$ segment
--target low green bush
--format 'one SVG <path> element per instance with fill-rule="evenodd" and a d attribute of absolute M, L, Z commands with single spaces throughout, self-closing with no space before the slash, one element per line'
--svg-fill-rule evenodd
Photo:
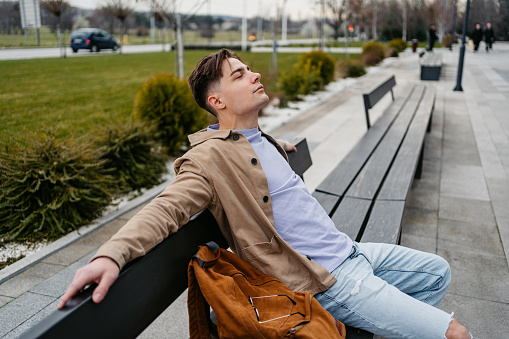
<path fill-rule="evenodd" d="M 111 200 L 116 183 L 109 170 L 104 168 L 105 160 L 100 160 L 100 151 L 89 144 L 70 139 L 56 140 L 54 132 L 45 130 L 24 135 L 10 145 L 0 148 L 0 237 L 9 240 L 27 240 L 54 239 L 70 232 L 98 217 Z"/>
<path fill-rule="evenodd" d="M 342 78 L 351 77 L 358 77 L 362 76 L 366 74 L 366 72 L 365 68 L 363 64 L 360 60 L 346 59 L 339 63 L 337 69 L 338 69 L 338 73 Z"/>
<path fill-rule="evenodd" d="M 131 120 L 127 123 L 115 122 L 109 122 L 108 125 L 99 129 L 96 135 L 95 143 L 101 152 L 101 159 L 106 160 L 104 167 L 111 170 L 111 174 L 117 182 L 117 191 L 121 194 L 144 188 L 150 188 L 160 183 L 162 174 L 167 171 L 165 163 L 169 159 L 160 145 L 153 138 L 155 128 L 138 121 Z"/>
<path fill-rule="evenodd" d="M 324 86 L 330 83 L 334 78 L 335 62 L 330 55 L 322 51 L 316 50 L 310 52 L 302 54 L 299 59 L 299 64 L 304 67 L 310 61 L 311 66 L 317 68 L 321 81 L 317 82 L 316 86 Z"/>
<path fill-rule="evenodd" d="M 362 50 L 362 60 L 365 65 L 375 65 L 382 61 L 385 57 L 385 46 L 383 43 L 375 41 L 370 41 L 363 45 Z"/>
<path fill-rule="evenodd" d="M 285 108 L 288 101 L 297 101 L 300 95 L 306 95 L 323 87 L 322 79 L 320 76 L 320 70 L 318 67 L 311 64 L 311 60 L 309 60 L 303 65 L 299 62 L 293 66 L 292 71 L 288 74 L 282 73 L 279 78 L 278 87 L 284 94 L 284 98 L 280 99 L 280 106 Z"/>
<path fill-rule="evenodd" d="M 168 73 L 159 73 L 145 82 L 143 86 L 136 96 L 134 112 L 136 119 L 141 120 L 154 125 L 157 129 L 154 137 L 161 142 L 164 147 L 168 150 L 169 154 L 174 154 L 180 152 L 183 145 L 188 144 L 187 135 L 206 126 L 208 121 L 207 115 L 202 109 L 197 106 L 186 81 L 180 80 L 173 75 Z"/>
<path fill-rule="evenodd" d="M 403 52 L 407 47 L 407 42 L 404 40 L 400 38 L 397 38 L 392 40 L 388 43 L 392 46 L 397 49 L 398 53 L 401 52 Z"/>

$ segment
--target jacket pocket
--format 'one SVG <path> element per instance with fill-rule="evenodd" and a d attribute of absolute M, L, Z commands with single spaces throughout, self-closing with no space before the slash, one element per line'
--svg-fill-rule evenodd
<path fill-rule="evenodd" d="M 263 273 L 279 280 L 288 287 L 294 291 L 304 285 L 308 285 L 311 275 L 309 269 L 303 264 L 303 260 L 301 255 L 290 250 L 281 241 L 277 235 L 273 235 L 270 242 L 257 243 L 242 249 L 242 253 L 246 261 Z"/>
<path fill-rule="evenodd" d="M 259 257 L 269 254 L 274 253 L 281 253 L 281 248 L 277 239 L 276 235 L 273 235 L 270 242 L 266 242 L 258 243 L 254 244 L 242 249 L 243 254 L 248 261 L 254 260 Z"/>

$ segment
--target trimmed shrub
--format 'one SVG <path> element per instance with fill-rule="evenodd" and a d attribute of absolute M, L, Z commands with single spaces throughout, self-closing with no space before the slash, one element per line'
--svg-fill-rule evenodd
<path fill-rule="evenodd" d="M 315 84 L 321 88 L 330 83 L 334 78 L 335 62 L 330 55 L 322 51 L 317 50 L 302 54 L 299 59 L 299 64 L 303 66 L 310 62 L 311 66 L 316 67 L 318 70 L 319 78 L 320 76 L 321 80 Z"/>
<path fill-rule="evenodd" d="M 300 63 L 295 64 L 292 69 L 292 72 L 288 74 L 282 73 L 279 78 L 278 87 L 284 94 L 284 98 L 280 99 L 280 106 L 285 107 L 288 101 L 297 101 L 300 95 L 306 95 L 323 87 L 323 81 L 320 75 L 320 71 L 318 67 L 311 64 L 311 60 L 307 60 L 307 62 L 303 65 Z"/>
<path fill-rule="evenodd" d="M 186 81 L 181 81 L 173 75 L 168 73 L 159 73 L 152 78 L 146 81 L 142 88 L 136 95 L 135 106 L 134 110 L 136 119 L 145 121 L 156 126 L 157 130 L 155 134 L 155 138 L 160 141 L 170 154 L 174 154 L 181 151 L 182 146 L 188 144 L 187 135 L 200 129 L 206 126 L 208 121 L 207 114 L 196 104 L 191 92 Z"/>
<path fill-rule="evenodd" d="M 380 62 L 385 58 L 385 48 L 384 44 L 376 41 L 371 41 L 363 45 L 362 50 L 362 60 L 365 65 L 375 65 Z"/>
<path fill-rule="evenodd" d="M 167 171 L 166 164 L 168 157 L 162 150 L 161 146 L 153 139 L 154 128 L 138 121 L 131 121 L 127 123 L 114 123 L 110 122 L 108 126 L 100 129 L 95 141 L 96 146 L 99 148 L 102 154 L 101 159 L 106 160 L 104 167 L 111 170 L 111 174 L 117 182 L 117 191 L 122 194 L 135 190 L 139 190 L 143 188 L 150 188 L 160 183 L 162 174 Z"/>
<path fill-rule="evenodd" d="M 398 53 L 401 52 L 403 52 L 407 47 L 407 42 L 404 40 L 400 38 L 397 38 L 392 40 L 388 43 L 392 46 L 397 49 Z"/>
<path fill-rule="evenodd" d="M 362 76 L 366 74 L 366 71 L 364 66 L 361 61 L 357 60 L 349 59 L 345 59 L 339 63 L 337 68 L 338 70 L 339 75 L 343 78 L 350 77 L 358 77 Z"/>
<path fill-rule="evenodd" d="M 0 235 L 7 240 L 31 240 L 44 238 L 53 239 L 66 234 L 89 222 L 100 215 L 103 210 L 111 201 L 112 189 L 116 184 L 113 178 L 104 167 L 105 160 L 100 160 L 100 152 L 89 144 L 81 143 L 74 140 L 56 140 L 54 132 L 46 130 L 22 136 L 12 147 L 0 149 Z"/>

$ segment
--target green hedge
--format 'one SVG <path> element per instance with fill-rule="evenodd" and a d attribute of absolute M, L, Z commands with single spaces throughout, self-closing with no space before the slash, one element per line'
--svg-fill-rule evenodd
<path fill-rule="evenodd" d="M 168 73 L 159 73 L 145 82 L 142 88 L 136 95 L 134 114 L 136 119 L 144 121 L 155 126 L 156 130 L 154 137 L 161 142 L 171 155 L 180 152 L 183 145 L 188 144 L 187 135 L 207 126 L 208 120 L 207 114 L 196 104 L 189 87 L 186 81 L 181 81 L 172 74 Z"/>
<path fill-rule="evenodd" d="M 362 60 L 365 65 L 375 65 L 382 61 L 385 57 L 385 46 L 383 43 L 375 41 L 370 41 L 363 45 L 362 52 Z"/>
<path fill-rule="evenodd" d="M 103 167 L 106 161 L 100 159 L 101 154 L 98 149 L 87 143 L 71 140 L 56 140 L 54 132 L 45 130 L 22 136 L 10 148 L 5 147 L 0 150 L 0 235 L 8 240 L 32 240 L 44 238 L 54 239 L 78 228 L 99 216 L 104 208 L 109 204 L 114 193 L 115 179 L 110 175 L 111 171 Z"/>

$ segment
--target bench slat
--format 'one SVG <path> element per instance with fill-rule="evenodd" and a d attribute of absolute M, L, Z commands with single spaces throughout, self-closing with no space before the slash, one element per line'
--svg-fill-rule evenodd
<path fill-rule="evenodd" d="M 421 153 L 423 149 L 425 134 L 431 115 L 433 108 L 435 93 L 434 89 L 428 87 L 410 128 L 386 179 L 380 192 L 377 199 L 388 200 L 406 200 L 409 191 L 410 191 Z"/>
<path fill-rule="evenodd" d="M 410 99 L 405 106 L 403 110 L 394 123 L 375 151 L 361 171 L 345 195 L 351 197 L 367 199 L 374 199 L 375 195 L 378 191 L 380 186 L 388 171 L 414 115 L 421 98 L 424 91 L 424 86 L 420 85 L 414 90 Z"/>
<path fill-rule="evenodd" d="M 371 214 L 360 241 L 363 242 L 377 242 L 393 244 L 399 244 L 400 238 L 401 223 L 405 204 L 405 201 L 392 201 L 376 200 Z"/>
<path fill-rule="evenodd" d="M 412 90 L 412 86 L 408 86 L 403 89 L 401 96 L 397 97 L 395 101 L 359 141 L 347 155 L 336 167 L 317 187 L 316 191 L 328 193 L 339 196 L 343 196 L 370 156 L 379 143 L 381 139 L 402 109 L 407 101 L 408 97 Z"/>
<path fill-rule="evenodd" d="M 332 217 L 333 222 L 338 230 L 348 235 L 353 240 L 359 241 L 363 230 L 362 228 L 371 205 L 372 201 L 370 200 L 360 199 L 345 197 L 337 209 Z"/>
<path fill-rule="evenodd" d="M 386 80 L 381 84 L 378 84 L 374 89 L 370 90 L 370 92 L 363 94 L 364 101 L 366 109 L 370 109 L 374 107 L 377 102 L 396 85 L 395 77 L 392 76 Z"/>

